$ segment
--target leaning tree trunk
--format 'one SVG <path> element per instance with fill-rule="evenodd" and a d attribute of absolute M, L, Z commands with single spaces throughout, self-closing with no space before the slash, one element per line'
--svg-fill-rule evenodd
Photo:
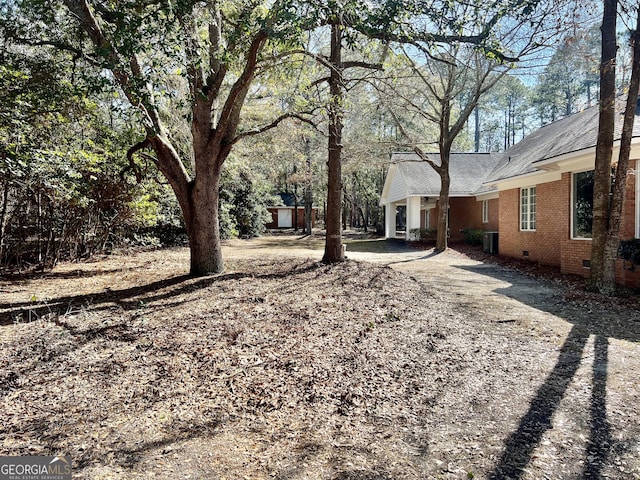
<path fill-rule="evenodd" d="M 602 37 L 602 50 L 600 70 L 600 106 L 599 125 L 596 152 L 594 180 L 593 214 L 591 266 L 589 285 L 591 289 L 598 291 L 605 291 L 613 289 L 613 285 L 605 285 L 604 278 L 604 257 L 609 219 L 611 179 L 611 164 L 614 136 L 615 108 L 615 70 L 617 46 L 616 41 L 616 20 L 617 0 L 604 0 L 603 22 L 601 27 Z"/>
<path fill-rule="evenodd" d="M 342 29 L 339 22 L 335 22 L 331 28 L 331 52 L 330 59 L 332 66 L 329 82 L 331 99 L 330 98 L 329 117 L 328 160 L 327 164 L 328 170 L 327 204 L 326 211 L 326 236 L 323 263 L 333 263 L 343 261 L 341 219 L 342 190 L 341 157 L 342 146 L 343 88 L 341 52 Z"/>

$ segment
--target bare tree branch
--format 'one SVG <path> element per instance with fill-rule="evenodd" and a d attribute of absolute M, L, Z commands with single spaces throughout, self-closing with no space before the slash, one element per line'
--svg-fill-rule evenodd
<path fill-rule="evenodd" d="M 285 120 L 290 119 L 295 119 L 311 126 L 318 131 L 317 124 L 304 115 L 311 115 L 315 112 L 311 111 L 309 112 L 289 112 L 281 115 L 275 119 L 269 124 L 239 133 L 230 143 L 234 144 L 244 138 L 257 135 L 263 133 L 276 127 Z"/>
<path fill-rule="evenodd" d="M 123 180 L 126 173 L 131 170 L 134 172 L 136 179 L 137 183 L 141 183 L 142 179 L 142 176 L 140 168 L 135 162 L 133 158 L 133 154 L 151 145 L 150 140 L 146 138 L 140 142 L 129 148 L 126 154 L 126 157 L 129 163 L 129 164 L 120 171 L 120 176 Z"/>

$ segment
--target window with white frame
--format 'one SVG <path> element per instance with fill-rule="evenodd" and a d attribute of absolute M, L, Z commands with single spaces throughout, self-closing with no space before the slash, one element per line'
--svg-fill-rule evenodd
<path fill-rule="evenodd" d="M 489 201 L 487 200 L 483 200 L 482 203 L 482 222 L 484 223 L 488 223 L 489 221 Z"/>
<path fill-rule="evenodd" d="M 536 228 L 536 187 L 529 187 L 521 188 L 520 199 L 520 230 L 525 231 L 534 231 Z"/>
<path fill-rule="evenodd" d="M 594 171 L 590 171 L 575 173 L 572 176 L 572 238 L 592 238 L 593 208 Z"/>

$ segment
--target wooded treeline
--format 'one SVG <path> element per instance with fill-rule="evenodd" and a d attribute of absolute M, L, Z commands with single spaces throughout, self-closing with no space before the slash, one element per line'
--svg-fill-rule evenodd
<path fill-rule="evenodd" d="M 537 127 L 596 102 L 598 94 L 599 31 L 598 2 L 575 9 L 573 2 L 516 1 L 487 3 L 482 11 L 464 11 L 467 4 L 435 1 L 427 8 L 421 3 L 385 2 L 362 5 L 358 2 L 278 2 L 262 5 L 246 2 L 79 2 L 4 1 L 0 2 L 0 261 L 2 267 L 52 266 L 61 259 L 76 259 L 124 245 L 162 245 L 188 241 L 192 249 L 192 273 L 220 270 L 219 246 L 204 247 L 213 237 L 254 236 L 263 233 L 267 217 L 266 206 L 279 203 L 279 193 L 295 194 L 297 201 L 319 208 L 321 225 L 327 214 L 327 157 L 331 149 L 332 111 L 340 123 L 340 221 L 343 228 L 381 229 L 382 215 L 378 202 L 390 151 L 418 146 L 424 151 L 438 151 L 443 107 L 455 115 L 472 106 L 473 115 L 451 139 L 451 151 L 501 151 Z M 438 92 L 425 90 L 425 83 L 444 85 L 444 72 L 430 67 L 437 61 L 457 65 L 456 79 L 475 76 L 491 61 L 483 88 L 475 93 L 465 85 L 427 116 L 406 105 L 416 88 L 424 94 L 423 105 L 433 104 Z M 622 92 L 628 82 L 628 61 L 619 58 L 618 88 Z M 339 25 L 341 57 L 331 50 L 330 29 Z M 476 57 L 478 63 L 442 51 L 462 46 Z M 330 93 L 331 75 L 339 71 L 338 82 Z"/>

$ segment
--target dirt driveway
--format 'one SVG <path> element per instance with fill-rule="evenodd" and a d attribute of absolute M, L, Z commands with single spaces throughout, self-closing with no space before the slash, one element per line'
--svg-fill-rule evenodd
<path fill-rule="evenodd" d="M 401 242 L 375 240 L 347 240 L 347 258 L 387 265 L 422 283 L 425 301 L 438 303 L 456 324 L 451 341 L 458 346 L 465 345 L 467 364 L 462 367 L 457 389 L 447 391 L 437 402 L 439 408 L 430 424 L 430 455 L 441 462 L 443 478 L 475 478 L 468 465 L 474 465 L 480 478 L 519 478 L 538 479 L 601 478 L 640 479 L 640 311 L 637 303 L 599 297 L 570 288 L 561 280 L 542 280 L 499 265 L 476 261 L 452 249 L 438 255 L 431 250 L 416 250 Z M 317 241 L 288 239 L 286 253 L 320 259 L 323 245 Z M 271 255 L 281 252 L 282 238 L 258 240 L 255 245 Z M 229 245 L 229 255 L 235 255 L 233 245 Z"/>

